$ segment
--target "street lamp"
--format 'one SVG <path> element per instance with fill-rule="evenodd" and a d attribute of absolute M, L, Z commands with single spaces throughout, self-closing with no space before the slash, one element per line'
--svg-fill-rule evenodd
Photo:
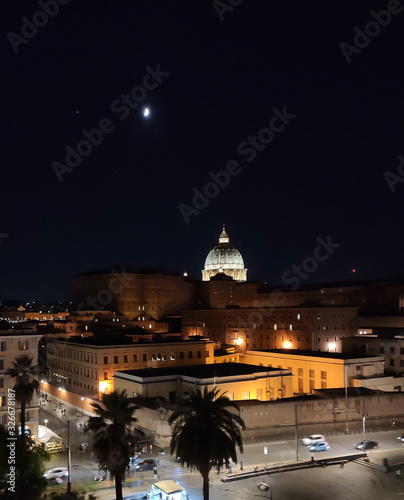
<path fill-rule="evenodd" d="M 47 427 L 48 419 L 46 419 L 44 420 L 45 426 L 46 427 Z"/>

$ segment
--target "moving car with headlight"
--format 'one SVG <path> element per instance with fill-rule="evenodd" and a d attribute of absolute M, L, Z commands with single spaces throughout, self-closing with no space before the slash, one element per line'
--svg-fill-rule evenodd
<path fill-rule="evenodd" d="M 321 434 L 313 434 L 308 437 L 306 437 L 302 439 L 302 443 L 307 446 L 312 445 L 316 443 L 321 441 L 325 441 L 325 436 Z"/>
<path fill-rule="evenodd" d="M 329 449 L 330 447 L 327 441 L 320 441 L 314 444 L 309 447 L 309 450 L 314 452 L 321 451 L 325 451 Z"/>
<path fill-rule="evenodd" d="M 360 450 L 364 450 L 377 448 L 379 447 L 379 443 L 374 441 L 368 440 L 364 440 L 354 445 L 355 448 Z"/>
<path fill-rule="evenodd" d="M 68 475 L 68 468 L 66 467 L 54 467 L 56 468 L 49 469 L 44 475 L 47 479 L 54 478 L 63 477 L 67 477 Z"/>
<path fill-rule="evenodd" d="M 135 469 L 138 471 L 143 471 L 150 470 L 154 469 L 157 465 L 157 463 L 155 460 L 151 459 L 147 459 L 140 462 L 135 465 Z"/>
<path fill-rule="evenodd" d="M 400 436 L 396 438 L 401 441 L 403 444 L 404 442 L 404 435 Z"/>

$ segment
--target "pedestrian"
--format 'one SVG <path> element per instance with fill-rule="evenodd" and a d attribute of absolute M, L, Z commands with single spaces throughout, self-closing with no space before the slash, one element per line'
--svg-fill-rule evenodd
<path fill-rule="evenodd" d="M 343 468 L 344 468 L 344 463 L 343 459 L 340 463 L 340 467 Z"/>
<path fill-rule="evenodd" d="M 315 462 L 314 456 L 311 456 L 311 463 L 314 464 Z"/>

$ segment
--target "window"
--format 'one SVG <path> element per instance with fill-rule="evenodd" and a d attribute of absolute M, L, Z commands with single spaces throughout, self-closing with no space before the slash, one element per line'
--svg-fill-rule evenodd
<path fill-rule="evenodd" d="M 118 362 L 118 355 L 114 355 L 114 363 L 117 364 Z"/>
<path fill-rule="evenodd" d="M 0 370 L 3 370 L 4 368 L 4 360 L 2 359 L 0 359 Z"/>
<path fill-rule="evenodd" d="M 390 359 L 390 366 L 394 366 L 394 359 Z"/>
<path fill-rule="evenodd" d="M 0 344 L 0 351 L 6 351 L 6 341 L 1 341 Z"/>
<path fill-rule="evenodd" d="M 297 337 L 297 342 L 300 343 L 300 337 Z"/>
<path fill-rule="evenodd" d="M 277 324 L 274 324 L 273 327 L 274 330 L 277 330 Z"/>
<path fill-rule="evenodd" d="M 395 348 L 394 347 L 390 347 L 389 352 L 391 353 L 389 354 L 394 354 L 395 352 Z"/>
<path fill-rule="evenodd" d="M 229 400 L 233 401 L 234 399 L 234 393 L 231 393 L 229 392 L 225 395 L 227 396 Z"/>
<path fill-rule="evenodd" d="M 4 380 L 1 376 L 0 381 L 0 388 L 3 388 L 4 386 Z"/>
<path fill-rule="evenodd" d="M 257 391 L 257 398 L 258 400 L 262 400 L 263 398 L 263 390 L 262 388 L 258 388 Z"/>
<path fill-rule="evenodd" d="M 243 391 L 243 398 L 241 399 L 245 400 L 249 400 L 250 398 L 250 391 Z"/>
<path fill-rule="evenodd" d="M 156 355 L 154 352 L 152 355 L 152 361 L 156 361 Z"/>
<path fill-rule="evenodd" d="M 158 353 L 157 356 L 157 360 L 160 361 L 162 359 L 161 354 L 162 353 Z"/>
<path fill-rule="evenodd" d="M 163 352 L 161 357 L 162 361 L 166 361 L 166 354 L 164 353 Z"/>
<path fill-rule="evenodd" d="M 124 361 L 124 363 L 128 363 L 128 355 L 124 355 L 123 357 Z"/>
<path fill-rule="evenodd" d="M 321 378 L 322 380 L 326 380 L 327 378 L 327 372 L 325 371 L 321 371 Z"/>
<path fill-rule="evenodd" d="M 138 354 L 133 354 L 133 362 L 138 362 Z"/>
<path fill-rule="evenodd" d="M 108 372 L 104 372 L 104 380 L 108 380 Z"/>
<path fill-rule="evenodd" d="M 19 341 L 18 346 L 19 346 L 18 349 L 21 350 L 28 350 L 29 348 L 29 342 L 27 341 Z"/>
<path fill-rule="evenodd" d="M 189 351 L 189 359 L 192 359 L 193 357 L 193 352 L 191 351 Z"/>
<path fill-rule="evenodd" d="M 104 356 L 104 364 L 108 364 L 108 356 Z"/>
<path fill-rule="evenodd" d="M 1 396 L 0 399 L 1 403 L 1 407 L 5 407 L 7 403 L 7 397 L 5 396 Z"/>
<path fill-rule="evenodd" d="M 180 359 L 184 359 L 184 353 L 182 350 L 180 353 Z"/>
<path fill-rule="evenodd" d="M 329 342 L 329 337 L 326 337 L 326 342 Z"/>
<path fill-rule="evenodd" d="M 297 317 L 297 319 L 300 320 L 300 315 L 298 312 Z"/>
<path fill-rule="evenodd" d="M 303 377 L 303 370 L 302 368 L 298 368 L 298 375 L 299 377 Z"/>
<path fill-rule="evenodd" d="M 379 353 L 384 353 L 385 352 L 384 347 L 385 346 L 380 346 L 379 351 Z"/>
<path fill-rule="evenodd" d="M 309 376 L 310 378 L 314 378 L 315 374 L 314 370 L 310 369 L 309 372 Z"/>
<path fill-rule="evenodd" d="M 142 358 L 143 362 L 146 362 L 147 360 L 147 354 L 145 353 L 143 353 Z"/>
<path fill-rule="evenodd" d="M 201 352 L 199 349 L 197 352 L 197 358 L 201 358 Z"/>
<path fill-rule="evenodd" d="M 175 360 L 175 353 L 172 352 L 170 356 L 170 360 Z"/>
<path fill-rule="evenodd" d="M 319 336 L 318 339 L 318 343 L 321 342 L 321 338 Z"/>

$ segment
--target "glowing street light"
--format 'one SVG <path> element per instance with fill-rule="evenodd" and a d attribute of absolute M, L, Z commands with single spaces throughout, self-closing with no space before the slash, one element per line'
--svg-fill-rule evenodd
<path fill-rule="evenodd" d="M 45 426 L 46 427 L 47 427 L 48 421 L 48 419 L 46 419 L 44 420 Z"/>

